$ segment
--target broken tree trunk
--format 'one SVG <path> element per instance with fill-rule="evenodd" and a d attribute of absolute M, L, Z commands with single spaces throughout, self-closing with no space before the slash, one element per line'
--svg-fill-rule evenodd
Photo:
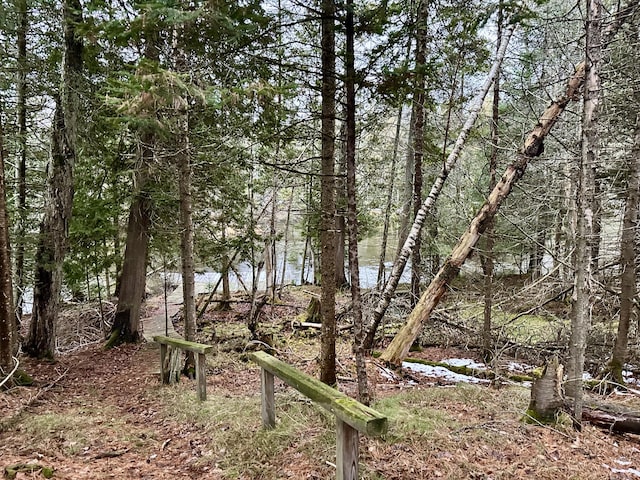
<path fill-rule="evenodd" d="M 564 370 L 557 357 L 553 357 L 551 361 L 546 365 L 540 377 L 534 380 L 531 392 L 531 398 L 529 406 L 527 410 L 525 420 L 543 423 L 555 423 L 563 406 L 562 383 Z"/>
<path fill-rule="evenodd" d="M 419 236 L 426 218 L 432 209 L 439 195 L 450 172 L 454 167 L 465 143 L 467 137 L 474 125 L 488 92 L 491 87 L 506 53 L 507 47 L 515 26 L 511 24 L 506 30 L 501 42 L 501 46 L 497 54 L 493 65 L 481 89 L 473 100 L 469 115 L 459 135 L 453 148 L 434 183 L 429 194 L 423 203 L 416 216 L 410 232 L 394 263 L 390 277 L 383 290 L 379 301 L 373 313 L 364 341 L 365 348 L 370 350 L 373 346 L 376 331 L 391 301 L 407 262 L 416 244 L 416 240 Z"/>
<path fill-rule="evenodd" d="M 384 352 L 380 358 L 388 363 L 399 366 L 419 333 L 423 322 L 427 320 L 445 292 L 447 286 L 458 274 L 463 264 L 471 254 L 479 238 L 495 215 L 504 199 L 509 195 L 513 186 L 524 174 L 529 160 L 538 156 L 543 152 L 543 141 L 571 100 L 578 99 L 584 80 L 585 65 L 583 61 L 578 66 L 574 75 L 570 78 L 564 96 L 552 103 L 545 111 L 534 128 L 528 135 L 515 160 L 507 169 L 453 250 L 449 257 L 425 291 L 404 325 Z"/>

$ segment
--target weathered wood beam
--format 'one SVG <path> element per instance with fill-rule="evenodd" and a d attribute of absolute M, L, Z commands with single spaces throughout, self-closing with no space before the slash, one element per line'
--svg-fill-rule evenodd
<path fill-rule="evenodd" d="M 213 346 L 187 341 L 183 339 L 164 336 L 153 336 L 154 342 L 159 343 L 160 347 L 161 379 L 163 384 L 169 383 L 170 372 L 166 368 L 165 364 L 168 350 L 168 346 L 179 349 L 196 353 L 196 370 L 197 396 L 199 401 L 206 401 L 206 354 L 213 352 Z"/>
<path fill-rule="evenodd" d="M 333 413 L 336 417 L 357 430 L 370 436 L 380 436 L 388 429 L 387 417 L 351 398 L 339 391 L 300 371 L 265 352 L 259 351 L 249 355 L 253 360 L 264 369 L 281 379 L 289 385 L 302 393 L 320 406 Z"/>
<path fill-rule="evenodd" d="M 183 339 L 164 336 L 154 336 L 153 341 L 162 345 L 167 345 L 179 348 L 183 350 L 205 355 L 213 352 L 213 346 L 194 342 L 187 341 Z"/>

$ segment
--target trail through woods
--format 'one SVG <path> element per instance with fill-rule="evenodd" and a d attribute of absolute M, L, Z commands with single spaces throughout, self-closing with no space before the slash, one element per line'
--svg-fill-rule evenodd
<path fill-rule="evenodd" d="M 195 384 L 185 379 L 177 386 L 160 386 L 158 375 L 158 350 L 151 344 L 122 346 L 105 352 L 97 345 L 63 356 L 54 364 L 25 359 L 22 366 L 33 375 L 37 385 L 0 394 L 0 470 L 11 465 L 33 463 L 54 468 L 54 479 L 231 479 L 334 479 L 335 441 L 333 425 L 291 390 L 276 384 L 278 428 L 268 433 L 261 429 L 258 367 L 241 361 L 238 354 L 229 355 L 219 352 L 208 360 L 208 401 L 200 405 L 195 399 Z M 464 478 L 611 479 L 633 479 L 633 469 L 640 469 L 640 450 L 634 435 L 611 435 L 588 425 L 579 437 L 572 432 L 525 425 L 520 420 L 528 400 L 528 390 L 509 386 L 499 390 L 475 386 L 441 387 L 431 379 L 388 377 L 374 364 L 368 364 L 378 400 L 376 407 L 390 416 L 391 431 L 386 439 L 361 439 L 362 479 Z M 317 345 L 312 341 L 283 356 L 312 375 L 316 364 L 305 360 L 318 353 Z M 348 380 L 350 345 L 345 343 L 338 348 L 341 363 L 348 369 L 340 374 L 340 387 L 353 394 L 356 384 Z M 419 354 L 426 358 L 461 355 L 459 351 L 432 349 Z M 44 478 L 36 473 L 18 473 L 17 479 Z"/>

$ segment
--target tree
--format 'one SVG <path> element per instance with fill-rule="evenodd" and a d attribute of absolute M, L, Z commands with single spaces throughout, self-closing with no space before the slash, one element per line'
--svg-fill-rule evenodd
<path fill-rule="evenodd" d="M 56 99 L 51 141 L 51 156 L 48 168 L 48 186 L 44 217 L 41 224 L 36 259 L 33 312 L 27 341 L 23 347 L 30 356 L 53 358 L 55 354 L 56 328 L 60 292 L 62 284 L 62 266 L 68 246 L 68 228 L 72 211 L 73 197 L 73 169 L 76 158 L 78 119 L 80 104 L 79 96 L 83 61 L 83 43 L 77 29 L 82 23 L 82 6 L 78 0 L 65 0 L 63 5 L 64 43 L 63 75 L 60 97 Z"/>
<path fill-rule="evenodd" d="M 138 341 L 140 337 L 139 327 L 140 311 L 145 292 L 152 205 L 150 190 L 150 169 L 154 159 L 154 152 L 156 141 L 154 127 L 148 124 L 141 127 L 139 142 L 138 164 L 135 170 L 135 190 L 129 213 L 124 257 L 119 290 L 118 303 L 107 346 L 111 347 L 125 342 L 130 343 Z M 146 32 L 145 59 L 150 62 L 157 62 L 159 53 L 156 34 L 152 26 Z M 157 114 L 151 100 L 151 109 L 144 112 L 152 118 Z M 141 75 L 147 72 L 141 71 Z"/>
<path fill-rule="evenodd" d="M 16 315 L 19 323 L 22 319 L 25 284 L 25 249 L 27 226 L 27 107 L 26 103 L 27 91 L 27 45 L 28 13 L 26 0 L 17 0 L 17 6 L 19 22 L 17 32 L 17 62 L 16 97 L 18 149 L 17 176 L 17 222 L 15 261 L 16 291 Z"/>
<path fill-rule="evenodd" d="M 336 76 L 335 69 L 335 19 L 336 9 L 334 0 L 321 0 L 321 44 L 322 84 L 321 88 L 322 102 L 321 125 L 321 208 L 320 233 L 321 255 L 321 303 L 320 307 L 322 319 L 320 369 L 320 380 L 327 384 L 332 385 L 336 383 L 335 349 L 336 333 L 335 306 L 335 257 L 335 184 L 334 173 Z"/>
<path fill-rule="evenodd" d="M 11 372 L 13 365 L 13 356 L 16 352 L 17 337 L 16 322 L 13 306 L 13 296 L 10 241 L 9 240 L 9 218 L 7 209 L 4 152 L 4 134 L 2 121 L 0 116 L 0 301 L 0 382 Z"/>
<path fill-rule="evenodd" d="M 439 175 L 432 186 L 430 193 L 424 201 L 415 219 L 410 232 L 405 241 L 394 263 L 392 272 L 382 292 L 376 307 L 372 313 L 364 342 L 365 348 L 369 349 L 373 347 L 376 331 L 389 305 L 397 287 L 409 257 L 415 247 L 416 239 L 420 234 L 424 222 L 435 203 L 451 171 L 454 167 L 465 144 L 466 139 L 474 125 L 486 96 L 497 74 L 500 65 L 504 57 L 510 39 L 514 29 L 514 25 L 510 25 L 506 30 L 501 41 L 501 46 L 493 65 L 481 89 L 473 99 L 469 114 L 452 150 L 447 158 Z"/>
<path fill-rule="evenodd" d="M 640 229 L 640 122 L 640 114 L 636 113 L 634 126 L 632 131 L 633 141 L 631 152 L 625 158 L 626 176 L 626 195 L 620 245 L 620 304 L 618 328 L 611 359 L 605 369 L 611 374 L 613 381 L 619 384 L 625 384 L 622 373 L 628 354 L 628 336 L 635 310 L 634 299 L 637 294 L 636 278 L 638 269 L 637 261 L 640 251 L 636 239 Z M 640 90 L 633 88 L 631 108 L 636 110 L 640 105 Z M 623 77 L 623 81 L 627 82 L 635 76 L 637 69 L 635 63 Z M 634 28 L 633 33 L 627 35 L 630 45 L 639 41 L 640 37 L 638 30 Z M 627 102 L 627 92 L 623 92 L 623 102 Z M 623 56 L 627 59 L 627 49 L 623 47 Z"/>
<path fill-rule="evenodd" d="M 349 264 L 352 306 L 354 326 L 354 341 L 353 345 L 356 358 L 356 363 L 358 382 L 358 399 L 365 404 L 369 404 L 369 396 L 366 367 L 362 342 L 364 333 L 360 284 L 358 250 L 358 230 L 356 184 L 356 100 L 355 83 L 356 79 L 354 43 L 355 34 L 354 21 L 353 0 L 347 0 L 346 8 L 345 29 L 346 40 L 345 59 L 346 117 L 345 133 L 347 182 L 347 219 L 349 244 Z"/>
<path fill-rule="evenodd" d="M 494 225 L 495 219 L 491 219 L 485 232 L 484 249 L 480 252 L 480 256 L 484 277 L 484 294 L 483 327 L 482 331 L 484 354 L 486 360 L 490 359 L 492 354 L 492 337 L 491 333 L 492 317 L 494 261 L 494 248 L 495 240 Z M 499 67 L 493 84 L 492 117 L 490 126 L 491 136 L 491 150 L 489 162 L 489 192 L 495 188 L 499 144 L 499 128 L 500 78 L 501 69 Z M 501 40 L 502 24 L 502 12 L 500 8 L 497 23 L 497 35 Z M 500 40 L 497 46 L 498 52 L 500 47 Z"/>
<path fill-rule="evenodd" d="M 638 231 L 638 225 L 640 198 L 640 114 L 637 114 L 633 149 L 627 160 L 627 187 L 626 200 L 622 228 L 622 233 L 620 251 L 620 267 L 621 271 L 620 278 L 621 285 L 618 329 L 611 359 L 608 367 L 615 382 L 619 384 L 625 384 L 622 372 L 628 353 L 628 333 L 634 313 L 634 299 L 637 293 L 636 278 L 637 273 L 636 260 L 638 252 L 636 246 L 636 235 Z M 635 93 L 636 102 L 640 100 L 640 95 Z"/>
<path fill-rule="evenodd" d="M 601 90 L 600 74 L 602 57 L 602 0 L 586 0 L 587 12 L 585 45 L 585 71 L 581 152 L 576 205 L 577 213 L 577 239 L 574 260 L 575 275 L 574 298 L 571 314 L 571 332 L 567 373 L 568 379 L 565 385 L 565 391 L 568 396 L 573 397 L 573 412 L 574 424 L 580 429 L 582 418 L 582 382 L 587 335 L 590 326 L 593 265 L 593 258 L 594 239 L 597 235 L 595 217 L 596 172 L 599 155 L 599 144 L 598 119 Z"/>
<path fill-rule="evenodd" d="M 569 80 L 565 94 L 549 106 L 542 115 L 538 123 L 528 135 L 523 145 L 518 152 L 516 160 L 509 166 L 454 248 L 451 254 L 423 294 L 404 325 L 381 356 L 382 360 L 394 365 L 399 365 L 408 352 L 419 332 L 423 322 L 427 320 L 439 302 L 449 284 L 458 274 L 463 264 L 472 252 L 480 237 L 487 227 L 489 221 L 494 218 L 500 206 L 515 184 L 524 174 L 529 161 L 543 153 L 543 141 L 567 106 L 577 95 L 584 82 L 584 62 L 577 67 L 576 72 Z M 512 25 L 504 34 L 509 36 L 513 27 Z M 501 42 L 507 43 L 507 36 Z"/>
<path fill-rule="evenodd" d="M 413 107 L 412 116 L 414 123 L 412 127 L 413 135 L 413 195 L 412 202 L 414 219 L 418 214 L 422 204 L 424 141 L 425 106 L 427 96 L 425 91 L 426 79 L 425 71 L 426 67 L 427 32 L 428 8 L 428 0 L 419 0 L 417 9 L 416 22 L 416 36 L 414 89 L 412 103 Z M 420 294 L 421 272 L 421 235 L 416 235 L 415 244 L 412 251 L 411 276 L 411 305 L 415 306 Z"/>

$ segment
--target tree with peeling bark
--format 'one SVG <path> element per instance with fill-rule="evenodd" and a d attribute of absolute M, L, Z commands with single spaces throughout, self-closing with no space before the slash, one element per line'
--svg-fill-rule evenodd
<path fill-rule="evenodd" d="M 450 256 L 423 294 L 416 308 L 412 311 L 404 325 L 384 352 L 380 358 L 390 364 L 398 366 L 406 356 L 410 348 L 420 331 L 422 324 L 426 322 L 444 294 L 448 285 L 458 274 L 463 264 L 471 254 L 481 235 L 485 232 L 489 222 L 494 218 L 501 204 L 510 193 L 513 187 L 524 174 L 530 160 L 541 155 L 544 149 L 544 141 L 571 101 L 579 100 L 585 77 L 585 61 L 576 66 L 576 71 L 569 79 L 564 95 L 552 103 L 541 116 L 537 124 L 528 134 L 514 161 L 507 169 L 454 248 Z M 629 18 L 630 13 L 637 5 L 632 3 L 620 11 L 604 32 L 603 39 L 605 44 L 613 38 L 621 24 Z"/>
<path fill-rule="evenodd" d="M 56 346 L 56 327 L 61 289 L 63 281 L 62 272 L 63 263 L 68 247 L 68 228 L 72 211 L 74 186 L 73 181 L 73 170 L 77 152 L 77 139 L 84 46 L 79 31 L 83 21 L 82 6 L 78 0 L 67 0 L 63 3 L 64 45 L 61 92 L 56 102 L 52 127 L 50 160 L 47 169 L 48 175 L 44 217 L 41 224 L 36 259 L 33 309 L 28 338 L 24 346 L 25 352 L 34 357 L 54 358 Z"/>
<path fill-rule="evenodd" d="M 381 356 L 381 359 L 393 365 L 399 365 L 406 356 L 412 344 L 420 332 L 423 322 L 426 322 L 444 294 L 448 285 L 458 274 L 466 259 L 470 256 L 482 233 L 486 230 L 488 223 L 496 214 L 500 206 L 515 184 L 523 175 L 530 160 L 540 155 L 543 150 L 543 141 L 569 103 L 577 98 L 584 81 L 584 62 L 577 67 L 575 74 L 570 79 L 564 96 L 552 103 L 543 114 L 538 123 L 528 135 L 515 160 L 508 168 L 454 248 L 451 254 L 422 295 L 416 308 L 412 311 L 404 325 Z M 507 31 L 513 30 L 511 26 Z"/>

